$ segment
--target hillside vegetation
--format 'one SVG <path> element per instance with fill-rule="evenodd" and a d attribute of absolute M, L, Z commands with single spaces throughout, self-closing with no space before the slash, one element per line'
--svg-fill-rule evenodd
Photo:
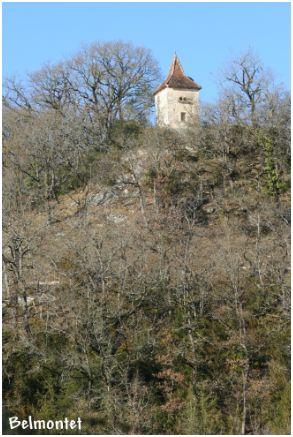
<path fill-rule="evenodd" d="M 82 434 L 290 434 L 290 242 L 290 198 L 289 194 L 290 110 L 288 94 L 279 88 L 270 89 L 261 78 L 261 69 L 250 56 L 236 62 L 227 77 L 232 85 L 215 105 L 203 108 L 201 122 L 179 132 L 149 126 L 147 120 L 152 90 L 158 75 L 155 62 L 147 56 L 145 65 L 152 65 L 152 70 L 144 70 L 139 83 L 120 86 L 126 92 L 120 100 L 111 97 L 125 75 L 122 60 L 133 55 L 139 69 L 147 52 L 122 43 L 95 45 L 64 65 L 48 67 L 32 76 L 31 91 L 11 80 L 7 84 L 3 113 L 4 261 L 3 321 L 4 431 L 8 432 L 7 417 L 54 419 L 82 417 Z M 237 84 L 238 73 L 244 65 L 249 73 L 257 66 L 252 82 Z M 129 74 L 130 82 L 138 75 Z"/>

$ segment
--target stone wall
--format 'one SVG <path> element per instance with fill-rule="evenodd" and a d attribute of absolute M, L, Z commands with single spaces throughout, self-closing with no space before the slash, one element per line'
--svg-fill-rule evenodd
<path fill-rule="evenodd" d="M 198 116 L 199 106 L 199 92 L 195 90 L 165 88 L 155 96 L 155 100 L 157 119 L 157 125 L 162 127 L 167 126 L 173 128 L 184 128 L 189 123 L 196 120 Z"/>

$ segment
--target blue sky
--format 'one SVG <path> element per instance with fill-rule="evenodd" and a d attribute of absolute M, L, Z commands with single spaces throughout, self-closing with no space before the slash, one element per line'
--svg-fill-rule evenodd
<path fill-rule="evenodd" d="M 87 44 L 97 40 L 102 41 L 121 40 L 150 48 L 158 61 L 164 77 L 166 76 L 174 51 L 176 50 L 187 75 L 191 76 L 202 86 L 201 97 L 202 101 L 213 101 L 217 96 L 219 72 L 232 59 L 250 47 L 259 55 L 264 65 L 272 70 L 278 83 L 283 82 L 288 90 L 290 86 L 290 3 L 285 3 L 3 3 L 3 77 L 14 75 L 21 77 L 40 68 L 47 62 L 57 62 L 76 53 L 83 43 Z"/>

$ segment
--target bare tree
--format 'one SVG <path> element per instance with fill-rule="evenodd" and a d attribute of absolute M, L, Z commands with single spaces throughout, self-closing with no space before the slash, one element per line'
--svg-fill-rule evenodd
<path fill-rule="evenodd" d="M 69 105 L 69 103 L 73 103 L 71 97 L 69 83 L 69 72 L 64 63 L 51 66 L 46 64 L 40 71 L 29 75 L 29 79 L 32 92 L 31 97 L 35 105 L 40 109 L 44 109 L 49 108 L 61 113 L 63 113 L 65 107 Z"/>
<path fill-rule="evenodd" d="M 149 50 L 142 47 L 134 47 L 133 45 L 118 41 L 111 43 L 95 43 L 85 48 L 67 63 L 71 73 L 71 88 L 82 106 L 92 113 L 93 118 L 98 117 L 108 130 L 115 119 L 124 120 L 131 118 L 140 118 L 146 115 L 149 109 L 153 105 L 152 98 L 152 90 L 159 77 L 158 67 Z"/>
<path fill-rule="evenodd" d="M 33 109 L 30 95 L 28 90 L 26 86 L 22 82 L 18 80 L 14 77 L 5 79 L 4 83 L 4 87 L 3 98 L 4 106 L 11 108 L 15 107 L 18 108 L 25 109 L 30 111 Z"/>
<path fill-rule="evenodd" d="M 253 126 L 257 126 L 257 113 L 258 105 L 261 101 L 264 95 L 264 91 L 268 89 L 268 83 L 270 79 L 269 74 L 264 68 L 256 55 L 250 50 L 249 50 L 237 59 L 235 59 L 225 73 L 226 80 L 232 85 L 232 93 L 226 90 L 225 94 L 230 103 L 231 111 L 238 115 L 239 111 L 246 111 L 248 108 L 249 117 L 250 121 Z"/>

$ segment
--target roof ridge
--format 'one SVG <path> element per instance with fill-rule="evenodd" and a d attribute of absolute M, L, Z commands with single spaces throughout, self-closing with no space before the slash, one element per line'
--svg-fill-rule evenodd
<path fill-rule="evenodd" d="M 173 58 L 166 81 L 168 81 L 168 79 L 172 77 L 172 75 L 177 73 L 178 74 L 184 76 L 185 76 L 185 74 L 183 68 L 175 50 Z M 176 66 L 177 64 L 177 70 L 175 73 Z"/>
<path fill-rule="evenodd" d="M 192 89 L 200 91 L 201 87 L 190 78 L 185 75 L 183 68 L 179 59 L 175 51 L 169 70 L 167 77 L 159 87 L 155 90 L 154 95 L 158 92 L 167 87 L 178 89 Z"/>

